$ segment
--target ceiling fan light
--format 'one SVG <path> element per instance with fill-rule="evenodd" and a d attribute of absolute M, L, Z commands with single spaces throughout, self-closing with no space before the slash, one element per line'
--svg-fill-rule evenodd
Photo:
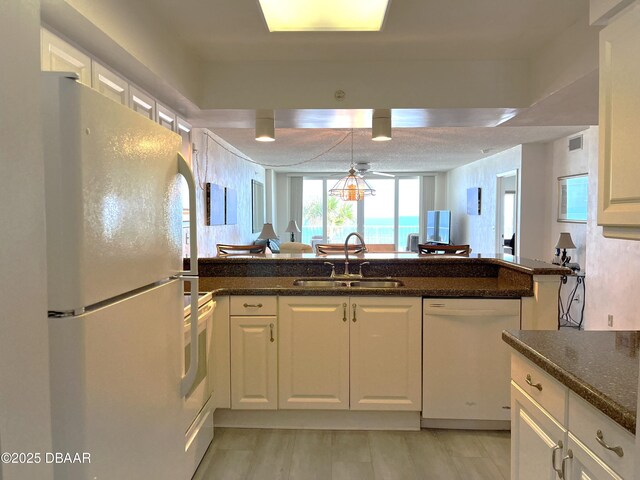
<path fill-rule="evenodd" d="M 351 168 L 348 175 L 339 180 L 329 191 L 329 195 L 338 197 L 344 201 L 358 201 L 363 200 L 367 196 L 373 196 L 376 192 L 366 181 L 363 177 L 356 175 L 355 169 Z"/>
<path fill-rule="evenodd" d="M 255 124 L 255 141 L 268 142 L 275 141 L 275 121 L 272 112 L 271 117 L 256 117 Z"/>
<path fill-rule="evenodd" d="M 372 124 L 372 140 L 377 141 L 388 141 L 392 139 L 391 118 L 391 109 L 375 109 L 373 113 Z"/>

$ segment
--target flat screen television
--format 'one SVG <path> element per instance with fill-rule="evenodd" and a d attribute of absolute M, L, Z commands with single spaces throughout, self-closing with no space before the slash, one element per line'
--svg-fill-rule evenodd
<path fill-rule="evenodd" d="M 450 234 L 451 212 L 447 210 L 440 210 L 438 211 L 427 211 L 426 234 L 426 243 L 450 244 Z"/>

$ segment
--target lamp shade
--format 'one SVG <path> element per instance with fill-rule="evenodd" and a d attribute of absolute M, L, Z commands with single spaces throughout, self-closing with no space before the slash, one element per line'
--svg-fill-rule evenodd
<path fill-rule="evenodd" d="M 285 231 L 285 232 L 292 233 L 300 233 L 300 230 L 295 220 L 290 220 L 290 221 Z"/>
<path fill-rule="evenodd" d="M 259 236 L 258 235 L 258 239 L 266 240 L 271 239 L 277 239 L 278 237 L 273 228 L 273 225 L 270 223 L 265 223 Z"/>
<path fill-rule="evenodd" d="M 573 241 L 572 240 L 570 233 L 566 232 L 561 232 L 559 238 L 555 247 L 557 249 L 575 249 L 576 247 Z"/>

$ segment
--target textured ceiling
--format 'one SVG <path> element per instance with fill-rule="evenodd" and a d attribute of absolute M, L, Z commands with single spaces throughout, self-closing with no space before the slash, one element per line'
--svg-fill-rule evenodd
<path fill-rule="evenodd" d="M 354 129 L 354 162 L 370 162 L 372 171 L 393 172 L 427 172 L 446 171 L 523 143 L 546 142 L 583 130 L 585 126 L 549 127 L 425 128 L 394 128 L 392 141 L 372 142 L 370 129 Z M 254 130 L 245 128 L 229 129 L 212 129 L 219 136 L 258 163 L 278 171 L 295 172 L 338 172 L 347 170 L 351 161 L 351 148 L 350 129 L 276 129 L 276 142 L 263 143 L 254 140 Z M 329 152 L 312 161 L 308 161 L 329 149 L 345 138 L 342 143 Z"/>
<path fill-rule="evenodd" d="M 147 5 L 148 9 L 188 46 L 195 50 L 202 59 L 212 61 L 348 61 L 353 58 L 362 60 L 453 59 L 519 59 L 528 58 L 549 41 L 588 12 L 588 0 L 392 0 L 383 30 L 379 32 L 299 32 L 269 33 L 256 0 L 135 0 Z"/>

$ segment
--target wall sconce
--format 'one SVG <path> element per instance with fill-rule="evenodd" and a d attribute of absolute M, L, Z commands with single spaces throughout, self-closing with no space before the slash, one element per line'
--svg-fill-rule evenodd
<path fill-rule="evenodd" d="M 275 123 L 273 110 L 256 110 L 255 131 L 255 141 L 268 142 L 275 141 Z"/>
<path fill-rule="evenodd" d="M 392 139 L 391 118 L 391 109 L 374 109 L 372 120 L 372 140 L 377 141 L 388 141 Z"/>

